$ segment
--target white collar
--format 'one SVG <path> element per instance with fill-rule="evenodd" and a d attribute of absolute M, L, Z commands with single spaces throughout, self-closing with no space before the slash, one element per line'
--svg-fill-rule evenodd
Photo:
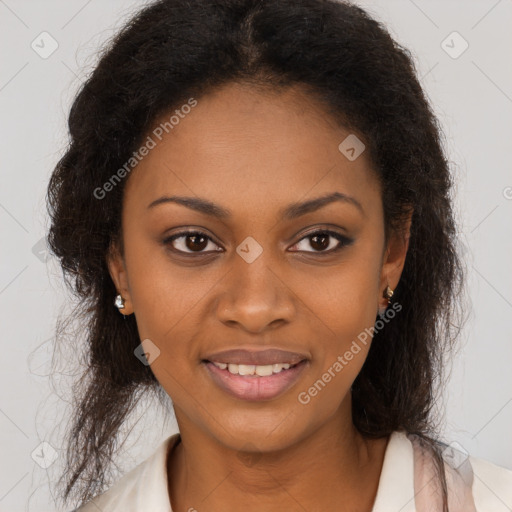
<path fill-rule="evenodd" d="M 98 512 L 98 508 L 112 512 L 172 512 L 169 497 L 167 481 L 167 457 L 170 449 L 174 447 L 180 439 L 179 432 L 165 439 L 149 457 L 129 472 L 124 475 L 109 489 L 86 504 L 75 512 Z M 414 491 L 413 448 L 411 442 L 403 432 L 393 432 L 390 436 L 386 449 L 374 507 L 372 512 L 389 512 L 390 510 L 404 512 L 415 512 Z"/>
<path fill-rule="evenodd" d="M 412 444 L 404 432 L 394 431 L 390 436 L 386 449 L 376 497 L 372 512 L 389 512 L 390 510 L 400 512 L 415 512 L 416 508 L 414 499 L 415 495 L 414 490 L 414 454 Z"/>

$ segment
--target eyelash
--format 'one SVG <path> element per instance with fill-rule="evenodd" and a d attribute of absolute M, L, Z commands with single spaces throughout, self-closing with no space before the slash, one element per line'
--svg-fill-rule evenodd
<path fill-rule="evenodd" d="M 298 252 L 303 252 L 321 255 L 326 254 L 332 254 L 352 244 L 354 240 L 334 231 L 327 229 L 321 229 L 308 234 L 295 243 L 294 246 L 306 239 L 322 234 L 324 235 L 328 235 L 336 239 L 339 243 L 339 245 L 333 249 L 321 251 L 295 251 Z M 178 250 L 172 247 L 172 242 L 179 238 L 195 235 L 198 235 L 205 238 L 209 241 L 215 243 L 212 238 L 205 234 L 204 232 L 190 230 L 192 231 L 185 231 L 177 233 L 167 238 L 163 241 L 164 245 L 170 245 L 174 251 L 184 255 L 203 254 L 211 253 L 212 251 L 205 252 L 197 251 L 191 251 L 189 252 Z M 214 252 L 221 252 L 219 251 L 213 251 Z"/>

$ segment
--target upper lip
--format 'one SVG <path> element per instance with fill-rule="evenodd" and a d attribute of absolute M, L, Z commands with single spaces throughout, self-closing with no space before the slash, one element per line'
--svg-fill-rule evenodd
<path fill-rule="evenodd" d="M 276 349 L 252 350 L 237 348 L 235 349 L 225 350 L 208 355 L 205 359 L 211 362 L 239 364 L 252 365 L 267 365 L 279 363 L 287 363 L 291 365 L 299 363 L 308 358 L 306 355 L 298 353 Z"/>

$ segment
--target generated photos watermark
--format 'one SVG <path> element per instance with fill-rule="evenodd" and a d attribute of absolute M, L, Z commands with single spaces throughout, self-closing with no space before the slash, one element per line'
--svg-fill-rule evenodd
<path fill-rule="evenodd" d="M 374 327 L 366 328 L 357 336 L 357 340 L 353 340 L 349 349 L 342 355 L 338 355 L 336 360 L 321 376 L 314 384 L 305 391 L 300 392 L 297 398 L 299 403 L 303 405 L 309 404 L 313 398 L 319 394 L 333 378 L 337 376 L 362 349 L 361 345 L 366 346 L 369 338 L 371 339 L 375 333 L 379 331 L 396 316 L 397 312 L 401 311 L 402 306 L 399 302 L 394 302 L 375 323 Z"/>
<path fill-rule="evenodd" d="M 93 194 L 96 199 L 101 200 L 106 197 L 107 193 L 113 190 L 136 166 L 142 159 L 150 153 L 150 151 L 156 147 L 158 142 L 162 140 L 164 133 L 168 134 L 173 128 L 179 124 L 181 119 L 191 112 L 192 107 L 196 106 L 198 102 L 193 98 L 189 98 L 186 104 L 175 110 L 175 114 L 171 115 L 168 120 L 161 123 L 152 131 L 151 135 L 148 135 L 145 142 L 138 150 L 133 152 L 131 157 L 100 187 L 94 189 Z"/>

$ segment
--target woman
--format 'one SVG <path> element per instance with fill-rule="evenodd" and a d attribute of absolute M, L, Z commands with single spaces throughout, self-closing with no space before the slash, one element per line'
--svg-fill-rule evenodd
<path fill-rule="evenodd" d="M 341 511 L 488 511 L 497 502 L 512 504 L 512 472 L 440 443 L 433 410 L 444 361 L 461 326 L 460 297 L 464 272 L 456 248 L 457 231 L 450 202 L 451 180 L 438 123 L 416 77 L 410 54 L 393 40 L 384 27 L 355 5 L 332 0 L 223 0 L 218 2 L 161 0 L 142 9 L 113 40 L 75 100 L 69 116 L 70 147 L 56 167 L 49 186 L 50 244 L 85 305 L 89 365 L 77 394 L 76 414 L 69 440 L 62 498 L 76 498 L 81 511 Z M 153 455 L 106 490 L 108 465 L 116 450 L 120 429 L 141 390 L 165 392 L 172 400 L 180 433 L 168 437 Z"/>

